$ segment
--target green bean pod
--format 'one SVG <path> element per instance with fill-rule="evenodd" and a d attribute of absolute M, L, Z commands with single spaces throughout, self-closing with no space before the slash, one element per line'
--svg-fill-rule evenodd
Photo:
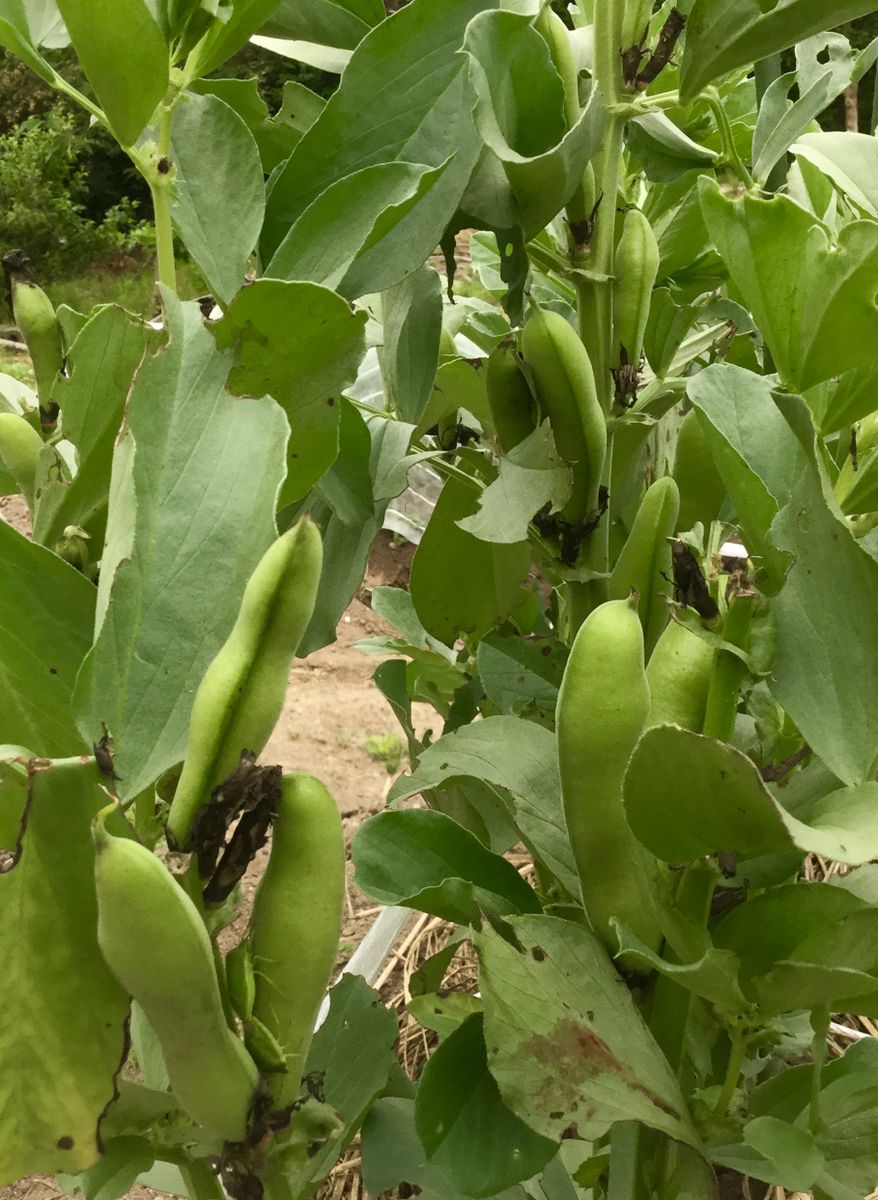
<path fill-rule="evenodd" d="M 229 637 L 208 668 L 193 702 L 186 753 L 180 778 L 170 809 L 167 829 L 170 842 L 179 849 L 189 849 L 194 820 L 216 786 L 229 776 L 238 764 L 243 749 L 258 755 L 270 737 L 283 706 L 292 658 L 304 634 L 314 609 L 322 564 L 322 546 L 319 531 L 309 518 L 304 518 L 270 545 L 248 581 L 237 619 Z"/>
<path fill-rule="evenodd" d="M 676 531 L 679 506 L 679 493 L 675 481 L 669 477 L 663 477 L 652 484 L 643 497 L 629 535 L 610 576 L 607 588 L 608 600 L 622 600 L 633 590 L 638 593 L 637 607 L 642 621 L 647 655 L 651 652 L 668 620 L 667 606 L 661 592 L 672 592 L 670 539 Z"/>
<path fill-rule="evenodd" d="M 617 367 L 623 363 L 639 365 L 643 352 L 643 340 L 649 314 L 652 293 L 658 273 L 660 258 L 658 242 L 646 216 L 639 209 L 630 209 L 625 216 L 621 238 L 616 250 L 614 273 L 613 303 L 615 348 L 613 365 Z"/>
<path fill-rule="evenodd" d="M 52 413 L 51 395 L 54 384 L 63 366 L 64 356 L 61 329 L 54 307 L 43 289 L 30 278 L 25 266 L 19 270 L 16 263 L 9 262 L 18 252 L 13 251 L 5 260 L 9 274 L 13 316 L 26 345 L 32 362 L 41 411 L 46 414 Z M 23 256 L 22 260 L 26 265 L 27 259 Z"/>
<path fill-rule="evenodd" d="M 856 433 L 857 463 L 855 468 L 853 458 L 848 456 L 840 471 L 834 488 L 837 501 L 846 515 L 853 515 L 875 511 L 878 507 L 878 413 L 873 413 L 860 422 Z"/>
<path fill-rule="evenodd" d="M 568 129 L 572 128 L 579 119 L 581 111 L 578 86 L 578 72 L 569 34 L 563 20 L 547 5 L 541 12 L 534 23 L 536 29 L 547 44 L 552 62 L 562 81 L 564 92 L 564 101 L 565 123 Z"/>
<path fill-rule="evenodd" d="M 649 709 L 649 689 L 645 675 L 642 627 L 631 601 L 617 600 L 603 603 L 591 612 L 578 631 L 566 667 L 557 703 L 557 731 L 562 797 L 569 836 L 579 875 L 584 908 L 595 933 L 614 954 L 619 945 L 610 920 L 616 918 L 652 949 L 661 943 L 659 866 L 630 831 L 623 804 L 623 781 L 632 752 L 646 725 Z"/>
<path fill-rule="evenodd" d="M 570 523 L 579 523 L 596 510 L 607 445 L 606 421 L 598 398 L 593 369 L 587 351 L 569 322 L 555 311 L 534 308 L 523 327 L 521 341 L 524 360 L 531 373 L 542 415 L 549 418 L 559 455 L 573 465 L 573 492 L 561 515 Z"/>
<path fill-rule="evenodd" d="M 32 513 L 34 504 L 34 489 L 39 456 L 44 444 L 42 438 L 24 417 L 14 413 L 0 413 L 0 462 L 13 478 Z"/>
<path fill-rule="evenodd" d="M 620 47 L 624 50 L 632 46 L 639 44 L 644 33 L 648 30 L 653 9 L 653 0 L 627 0 L 622 7 L 620 38 Z"/>
<path fill-rule="evenodd" d="M 535 412 L 536 404 L 521 368 L 513 341 L 505 341 L 498 344 L 488 356 L 485 375 L 486 393 L 497 438 L 504 453 L 511 451 L 536 428 Z"/>
<path fill-rule="evenodd" d="M 243 1044 L 226 1022 L 210 939 L 195 905 L 157 858 L 140 843 L 108 834 L 100 813 L 94 825 L 96 890 L 98 909 L 98 943 L 108 966 L 123 988 L 141 1005 L 160 1042 L 172 1091 L 189 1117 L 215 1137 L 234 1142 L 245 1139 L 249 1110 L 258 1082 L 258 1071 Z"/>
<path fill-rule="evenodd" d="M 282 1106 L 297 1098 L 316 1018 L 332 974 L 337 952 L 345 889 L 345 853 L 341 820 L 334 798 L 320 781 L 307 774 L 297 773 L 283 776 L 279 812 L 274 827 L 269 864 L 258 888 L 250 924 L 250 942 L 256 981 L 253 1016 L 284 1049 L 286 1072 L 271 1079 L 275 1097 Z"/>
<path fill-rule="evenodd" d="M 676 724 L 697 733 L 702 732 L 709 688 L 713 671 L 716 652 L 710 644 L 678 621 L 670 620 L 651 654 L 646 669 L 646 676 L 650 691 L 648 725 Z"/>

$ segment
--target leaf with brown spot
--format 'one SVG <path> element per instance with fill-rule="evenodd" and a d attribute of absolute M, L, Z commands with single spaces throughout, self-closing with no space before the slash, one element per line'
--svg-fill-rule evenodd
<path fill-rule="evenodd" d="M 700 1145 L 676 1079 L 600 942 L 586 929 L 554 917 L 524 916 L 506 918 L 526 952 L 522 954 L 488 926 L 475 939 L 481 963 L 480 986 L 485 1005 L 485 1029 L 489 1066 L 506 1104 L 534 1130 L 558 1140 L 574 1125 L 579 1137 L 593 1141 L 617 1121 L 638 1120 L 694 1147 Z"/>

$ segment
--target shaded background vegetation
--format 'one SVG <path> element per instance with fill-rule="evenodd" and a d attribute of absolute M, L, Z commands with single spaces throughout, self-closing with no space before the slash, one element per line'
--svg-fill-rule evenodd
<path fill-rule="evenodd" d="M 150 302 L 149 261 L 152 248 L 149 195 L 145 184 L 109 135 L 7 53 L 0 49 L 0 251 L 19 246 L 28 249 L 41 282 L 49 285 L 55 300 L 86 305 L 94 298 L 112 298 L 140 310 Z M 327 97 L 337 84 L 335 77 L 248 46 L 216 74 L 258 79 L 260 91 L 271 112 L 279 110 L 284 82 L 293 78 Z M 858 49 L 878 34 L 878 13 L 840 27 Z M 72 52 L 49 52 L 57 69 L 81 90 L 89 90 Z M 860 83 L 859 106 L 860 130 L 868 131 L 873 111 L 874 71 Z M 846 120 L 842 97 L 820 118 L 826 128 L 843 128 Z M 188 280 L 184 268 L 184 290 L 197 293 L 201 283 L 194 275 Z M 108 276 L 118 276 L 120 281 L 107 297 Z M 386 0 L 388 12 L 400 6 L 401 0 Z M 785 57 L 784 70 L 794 66 L 791 53 Z"/>

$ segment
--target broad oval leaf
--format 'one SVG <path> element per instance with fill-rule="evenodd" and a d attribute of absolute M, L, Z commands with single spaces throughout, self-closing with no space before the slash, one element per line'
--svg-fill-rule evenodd
<path fill-rule="evenodd" d="M 424 809 L 379 813 L 358 829 L 352 851 L 358 888 L 380 902 L 416 908 L 448 920 L 464 924 L 477 923 L 482 911 L 494 914 L 537 912 L 541 908 L 536 895 L 507 860 L 487 849 L 478 838 L 443 813 Z"/>
<path fill-rule="evenodd" d="M 487 927 L 474 938 L 481 963 L 480 986 L 485 1005 L 484 1017 L 489 1066 L 506 1104 L 534 1130 L 557 1140 L 566 1132 L 590 1141 L 601 1135 L 616 1121 L 638 1120 L 696 1148 L 699 1144 L 676 1078 L 609 959 L 602 943 L 584 927 L 551 916 L 511 917 L 506 924 L 506 936 Z"/>
<path fill-rule="evenodd" d="M 58 0 L 58 4 L 79 59 L 116 136 L 124 148 L 132 146 L 150 121 L 157 106 L 167 91 L 170 64 L 168 50 L 163 34 L 144 0 Z"/>
<path fill-rule="evenodd" d="M 730 71 L 783 50 L 807 37 L 875 11 L 873 0 L 778 0 L 774 5 L 761 0 L 695 0 L 688 20 L 680 80 L 681 99 L 685 102 L 694 98 L 707 84 Z"/>
<path fill-rule="evenodd" d="M 625 780 L 625 807 L 634 835 L 659 858 L 674 864 L 729 850 L 747 858 L 796 848 L 857 866 L 878 856 L 878 783 L 870 782 L 832 792 L 811 806 L 804 821 L 787 812 L 769 791 L 753 762 L 731 746 L 673 725 L 662 725 L 646 731 L 634 750 Z"/>

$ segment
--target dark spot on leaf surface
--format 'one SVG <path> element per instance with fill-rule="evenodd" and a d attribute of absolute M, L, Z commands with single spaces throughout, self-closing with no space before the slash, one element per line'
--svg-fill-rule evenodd
<path fill-rule="evenodd" d="M 541 654 L 545 657 L 549 656 L 551 652 L 550 646 L 544 646 L 541 650 Z"/>
<path fill-rule="evenodd" d="M 67 1150 L 71 1150 L 74 1146 L 74 1139 L 68 1135 L 64 1135 L 58 1139 L 56 1144 L 58 1149 Z"/>
<path fill-rule="evenodd" d="M 549 1114 L 551 1120 L 561 1120 L 564 1114 L 563 1111 L 554 1111 Z"/>
<path fill-rule="evenodd" d="M 57 675 L 58 673 L 58 668 L 56 667 L 50 667 L 48 672 L 52 675 Z"/>
<path fill-rule="evenodd" d="M 326 402 L 329 407 L 330 407 L 334 406 L 335 402 L 335 398 L 333 397 L 329 397 Z"/>
<path fill-rule="evenodd" d="M 531 953 L 535 961 L 542 962 L 546 959 L 546 953 L 538 946 L 533 946 Z"/>
<path fill-rule="evenodd" d="M 561 1133 L 561 1140 L 578 1139 L 579 1135 L 578 1127 L 575 1123 L 570 1125 Z"/>

